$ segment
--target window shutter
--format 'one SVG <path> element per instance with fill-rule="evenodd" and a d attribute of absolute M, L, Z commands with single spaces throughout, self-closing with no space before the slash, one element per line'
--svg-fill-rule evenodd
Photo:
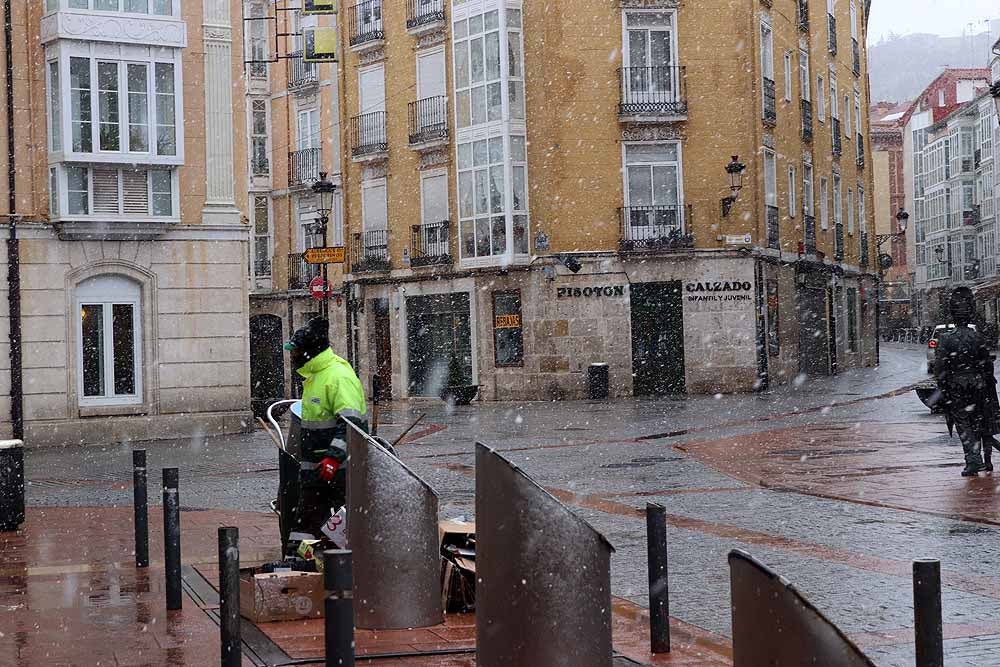
<path fill-rule="evenodd" d="M 149 215 L 149 196 L 147 172 L 141 171 L 123 170 L 123 179 L 124 213 L 132 215 Z"/>
<path fill-rule="evenodd" d="M 113 169 L 100 169 L 94 168 L 92 172 L 93 202 L 93 214 L 120 214 L 119 205 L 118 171 Z"/>

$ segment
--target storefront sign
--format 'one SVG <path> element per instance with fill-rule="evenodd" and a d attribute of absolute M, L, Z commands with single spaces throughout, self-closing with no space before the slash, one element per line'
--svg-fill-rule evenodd
<path fill-rule="evenodd" d="M 688 301 L 693 302 L 753 302 L 753 284 L 748 281 L 713 281 L 711 282 L 690 282 L 685 285 Z"/>
<path fill-rule="evenodd" d="M 520 328 L 521 324 L 520 315 L 516 314 L 509 314 L 507 315 L 497 315 L 495 321 L 495 329 L 501 329 Z"/>
<path fill-rule="evenodd" d="M 625 296 L 625 286 L 621 285 L 615 286 L 597 286 L 593 287 L 573 288 L 568 287 L 562 288 L 557 288 L 557 298 L 561 299 L 566 298 L 590 298 L 613 297 L 621 297 Z"/>

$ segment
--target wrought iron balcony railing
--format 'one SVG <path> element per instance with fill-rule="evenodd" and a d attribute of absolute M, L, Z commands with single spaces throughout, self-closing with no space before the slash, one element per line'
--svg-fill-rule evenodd
<path fill-rule="evenodd" d="M 304 87 L 318 82 L 318 66 L 314 63 L 308 62 L 303 59 L 303 52 L 300 50 L 291 53 L 288 62 L 288 87 L 292 89 Z"/>
<path fill-rule="evenodd" d="M 349 7 L 348 12 L 348 23 L 349 45 L 353 47 L 370 42 L 380 41 L 384 39 L 384 35 L 382 15 L 382 0 L 368 0 Z"/>
<path fill-rule="evenodd" d="M 766 235 L 767 247 L 771 249 L 780 249 L 780 238 L 779 211 L 777 207 L 768 205 L 766 208 Z"/>
<path fill-rule="evenodd" d="M 687 109 L 685 68 L 681 66 L 664 66 L 662 67 L 628 67 L 619 69 L 621 96 L 619 110 L 620 115 L 655 115 L 686 116 Z"/>
<path fill-rule="evenodd" d="M 447 96 L 436 96 L 409 103 L 408 108 L 409 134 L 409 144 L 414 145 L 448 139 L 449 133 L 448 100 Z"/>
<path fill-rule="evenodd" d="M 412 267 L 419 267 L 451 264 L 452 260 L 450 248 L 450 229 L 451 225 L 449 221 L 434 222 L 411 226 L 411 252 L 410 261 Z"/>
<path fill-rule="evenodd" d="M 865 156 L 865 152 L 864 139 L 863 135 L 859 133 L 856 137 L 856 161 L 858 168 L 864 169 L 866 163 Z"/>
<path fill-rule="evenodd" d="M 869 263 L 869 234 L 865 231 L 861 231 L 860 236 L 859 263 L 860 267 L 868 267 Z"/>
<path fill-rule="evenodd" d="M 842 153 L 842 147 L 841 126 L 839 118 L 831 118 L 832 150 L 833 156 L 840 156 Z"/>
<path fill-rule="evenodd" d="M 852 38 L 853 71 L 856 76 L 860 76 L 861 70 L 861 64 L 859 43 L 857 39 Z"/>
<path fill-rule="evenodd" d="M 806 32 L 809 30 L 809 11 L 808 0 L 798 0 L 797 4 L 798 8 L 798 26 L 801 31 Z"/>
<path fill-rule="evenodd" d="M 815 216 L 811 215 L 804 215 L 804 249 L 807 254 L 816 254 L 817 249 L 816 232 L 816 225 Z"/>
<path fill-rule="evenodd" d="M 388 148 L 386 128 L 386 112 L 379 111 L 356 116 L 351 119 L 350 130 L 352 156 L 357 157 L 387 152 Z"/>
<path fill-rule="evenodd" d="M 320 265 L 309 264 L 304 261 L 303 253 L 292 253 L 288 255 L 288 290 L 300 290 L 307 289 L 310 282 L 320 274 Z"/>
<path fill-rule="evenodd" d="M 420 27 L 445 22 L 445 0 L 407 0 L 407 17 L 406 26 L 409 31 Z"/>
<path fill-rule="evenodd" d="M 310 186 L 319 179 L 319 174 L 321 166 L 321 148 L 308 148 L 289 153 L 289 187 Z"/>
<path fill-rule="evenodd" d="M 765 77 L 763 80 L 763 119 L 765 123 L 774 124 L 777 122 L 776 106 L 776 85 L 774 80 Z"/>
<path fill-rule="evenodd" d="M 389 230 L 373 230 L 366 232 L 353 234 L 351 251 L 352 263 L 352 271 L 357 272 L 380 271 L 388 271 L 391 267 L 389 256 Z"/>
<path fill-rule="evenodd" d="M 837 32 L 836 19 L 832 14 L 828 14 L 828 49 L 829 53 L 835 55 L 837 52 Z"/>
<path fill-rule="evenodd" d="M 843 261 L 844 257 L 844 228 L 843 223 L 836 223 L 835 226 L 834 251 L 834 257 L 836 261 Z"/>
<path fill-rule="evenodd" d="M 802 99 L 801 104 L 802 137 L 804 142 L 811 142 L 813 138 L 813 122 L 811 101 Z"/>
<path fill-rule="evenodd" d="M 694 235 L 686 232 L 691 226 L 691 206 L 670 205 L 668 206 L 641 206 L 625 207 L 620 209 L 621 234 L 619 244 L 620 250 L 624 252 L 690 249 L 694 247 Z"/>

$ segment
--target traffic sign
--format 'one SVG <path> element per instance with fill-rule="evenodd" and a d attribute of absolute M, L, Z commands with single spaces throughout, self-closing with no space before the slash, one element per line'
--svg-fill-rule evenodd
<path fill-rule="evenodd" d="M 314 299 L 323 300 L 329 297 L 333 291 L 332 287 L 329 282 L 325 280 L 322 276 L 317 276 L 310 281 L 308 288 L 311 295 Z"/>
<path fill-rule="evenodd" d="M 307 249 L 304 254 L 305 263 L 314 264 L 345 263 L 345 247 L 340 247 L 327 247 L 323 248 L 319 247 Z"/>

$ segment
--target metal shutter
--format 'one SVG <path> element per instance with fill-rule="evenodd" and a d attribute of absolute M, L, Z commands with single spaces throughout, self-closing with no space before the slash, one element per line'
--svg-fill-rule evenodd
<path fill-rule="evenodd" d="M 123 170 L 123 185 L 124 213 L 131 215 L 149 215 L 149 209 L 148 172 L 144 171 Z"/>
<path fill-rule="evenodd" d="M 93 213 L 119 215 L 119 202 L 118 169 L 103 169 L 93 168 L 92 173 L 93 203 Z"/>

